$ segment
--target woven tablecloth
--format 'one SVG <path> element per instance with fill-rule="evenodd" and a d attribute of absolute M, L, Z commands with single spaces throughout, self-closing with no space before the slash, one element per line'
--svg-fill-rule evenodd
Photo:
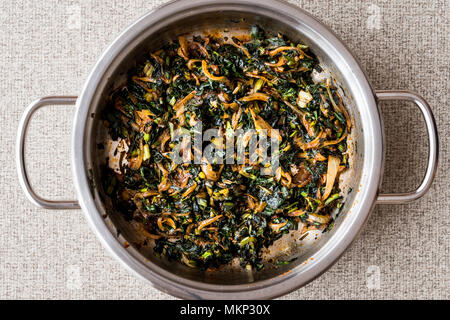
<path fill-rule="evenodd" d="M 1 145 L 0 196 L 0 299 L 26 298 L 55 299 L 167 299 L 171 297 L 156 290 L 148 283 L 132 275 L 107 253 L 90 229 L 81 211 L 50 211 L 37 208 L 28 202 L 19 186 L 15 166 L 14 147 L 18 121 L 27 104 L 39 97 L 52 94 L 78 94 L 91 69 L 103 50 L 126 26 L 151 9 L 164 2 L 152 0 L 140 1 L 59 1 L 53 0 L 25 1 L 1 0 L 0 5 L 0 105 Z M 328 25 L 344 40 L 360 61 L 375 89 L 407 89 L 417 91 L 429 101 L 435 115 L 440 135 L 440 166 L 434 183 L 429 193 L 419 201 L 407 205 L 377 206 L 364 230 L 351 247 L 329 271 L 301 289 L 283 297 L 287 299 L 361 299 L 450 298 L 449 256 L 450 185 L 449 170 L 450 135 L 449 102 L 449 2 L 444 0 L 348 1 L 291 1 L 308 11 Z M 59 199 L 75 197 L 69 161 L 71 124 L 74 109 L 70 106 L 54 106 L 38 112 L 32 121 L 27 142 L 27 161 L 32 181 L 40 195 Z M 386 129 L 387 155 L 382 191 L 406 191 L 417 186 L 424 173 L 427 154 L 427 142 L 424 124 L 418 110 L 410 104 L 383 103 L 382 110 Z"/>

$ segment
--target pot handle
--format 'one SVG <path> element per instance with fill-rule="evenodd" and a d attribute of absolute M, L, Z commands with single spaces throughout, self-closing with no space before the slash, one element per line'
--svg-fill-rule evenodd
<path fill-rule="evenodd" d="M 28 106 L 23 115 L 19 124 L 16 145 L 16 160 L 19 179 L 20 184 L 27 198 L 34 204 L 40 207 L 48 209 L 81 209 L 77 200 L 48 200 L 41 197 L 35 193 L 31 186 L 26 169 L 24 152 L 26 132 L 31 118 L 35 111 L 44 106 L 51 105 L 68 105 L 76 103 L 77 97 L 73 96 L 47 96 L 39 99 L 33 102 Z"/>
<path fill-rule="evenodd" d="M 376 91 L 376 96 L 378 101 L 389 100 L 401 100 L 414 102 L 416 106 L 421 110 L 427 129 L 429 144 L 429 151 L 427 169 L 424 177 L 419 187 L 415 190 L 405 193 L 379 194 L 377 200 L 377 204 L 400 204 L 410 202 L 421 198 L 430 188 L 436 173 L 438 161 L 438 135 L 435 120 L 431 109 L 428 103 L 418 94 L 410 91 L 394 91 L 383 90 L 381 91 Z"/>

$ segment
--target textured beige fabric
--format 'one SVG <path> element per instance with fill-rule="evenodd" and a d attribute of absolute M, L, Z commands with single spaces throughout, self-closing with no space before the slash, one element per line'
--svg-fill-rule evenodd
<path fill-rule="evenodd" d="M 61 299 L 96 298 L 165 299 L 170 298 L 128 272 L 106 252 L 89 228 L 81 211 L 48 211 L 36 208 L 27 201 L 19 187 L 15 169 L 14 146 L 18 121 L 27 104 L 38 97 L 51 94 L 77 94 L 96 60 L 104 49 L 129 23 L 164 1 L 88 1 L 25 1 L 1 0 L 0 5 L 0 105 L 1 145 L 0 198 L 0 298 L 8 299 L 27 298 Z M 376 89 L 410 89 L 421 93 L 430 103 L 435 115 L 440 133 L 440 167 L 432 190 L 421 200 L 409 205 L 377 206 L 363 232 L 353 245 L 327 273 L 303 288 L 284 297 L 288 299 L 397 298 L 450 298 L 449 257 L 450 183 L 449 174 L 449 101 L 449 4 L 447 0 L 346 1 L 291 1 L 301 6 L 327 24 L 344 40 L 359 59 Z M 74 197 L 69 160 L 72 107 L 55 106 L 39 112 L 32 122 L 27 143 L 27 158 L 33 182 L 42 195 L 59 198 Z M 424 171 L 427 148 L 424 126 L 418 111 L 408 104 L 386 103 L 382 107 L 387 139 L 387 160 L 382 191 L 405 191 L 417 185 Z M 379 289 L 372 281 L 377 274 L 377 267 L 380 272 Z"/>

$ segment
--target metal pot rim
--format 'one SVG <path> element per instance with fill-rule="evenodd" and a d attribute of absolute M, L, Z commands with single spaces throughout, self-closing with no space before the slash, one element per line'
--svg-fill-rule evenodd
<path fill-rule="evenodd" d="M 313 280 L 329 268 L 345 251 L 361 230 L 375 203 L 381 178 L 383 163 L 383 135 L 379 111 L 372 88 L 358 63 L 352 54 L 330 29 L 301 9 L 284 2 L 269 0 L 260 0 L 256 3 L 248 0 L 216 1 L 210 0 L 173 1 L 149 12 L 126 29 L 104 52 L 91 72 L 77 101 L 77 109 L 73 127 L 72 146 L 72 168 L 79 201 L 90 225 L 105 247 L 131 271 L 148 280 L 159 290 L 181 298 L 198 299 L 261 299 L 278 297 L 294 290 Z M 112 62 L 134 38 L 153 24 L 166 17 L 200 8 L 204 10 L 216 10 L 230 8 L 250 11 L 259 10 L 275 12 L 278 17 L 293 19 L 299 21 L 326 46 L 331 47 L 352 73 L 349 77 L 353 78 L 354 84 L 358 86 L 360 97 L 365 104 L 364 135 L 370 135 L 374 142 L 364 152 L 363 174 L 354 207 L 357 214 L 352 214 L 350 226 L 341 231 L 341 237 L 327 242 L 314 256 L 314 261 L 299 274 L 294 272 L 282 277 L 273 278 L 250 284 L 223 286 L 197 282 L 179 277 L 155 265 L 150 268 L 134 258 L 110 232 L 95 205 L 89 186 L 88 169 L 85 162 L 85 124 L 89 116 L 89 108 L 99 82 Z"/>

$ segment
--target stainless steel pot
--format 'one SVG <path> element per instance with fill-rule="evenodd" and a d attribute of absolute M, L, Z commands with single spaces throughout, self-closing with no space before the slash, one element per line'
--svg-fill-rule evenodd
<path fill-rule="evenodd" d="M 117 259 L 135 273 L 148 280 L 158 289 L 181 298 L 208 299 L 260 299 L 277 297 L 297 289 L 317 277 L 333 264 L 347 248 L 361 230 L 375 204 L 399 204 L 415 200 L 423 196 L 431 186 L 436 170 L 438 158 L 438 141 L 436 125 L 430 108 L 425 100 L 415 93 L 407 91 L 380 91 L 374 92 L 361 68 L 349 50 L 327 27 L 302 10 L 285 2 L 266 0 L 191 0 L 172 2 L 150 12 L 134 23 L 119 36 L 101 56 L 85 84 L 79 97 L 45 97 L 34 102 L 27 108 L 19 125 L 17 144 L 17 166 L 21 185 L 29 200 L 41 207 L 51 209 L 75 209 L 82 208 L 92 228 L 103 243 Z M 134 61 L 145 51 L 158 49 L 166 39 L 175 39 L 177 34 L 207 29 L 246 28 L 255 23 L 270 31 L 283 33 L 294 40 L 306 43 L 317 55 L 322 65 L 331 72 L 346 94 L 345 100 L 354 122 L 354 151 L 349 185 L 354 191 L 347 196 L 344 213 L 336 222 L 336 227 L 307 249 L 298 254 L 299 259 L 288 265 L 255 273 L 243 271 L 208 273 L 192 269 L 177 263 L 171 263 L 154 255 L 150 248 L 124 247 L 125 240 L 132 244 L 136 234 L 103 199 L 98 169 L 99 158 L 96 152 L 96 138 L 100 134 L 99 114 L 104 105 L 105 98 Z M 29 120 L 35 111 L 45 105 L 76 104 L 72 144 L 72 168 L 79 201 L 53 201 L 42 198 L 34 192 L 28 180 L 24 159 L 24 141 Z M 383 169 L 384 153 L 384 138 L 380 113 L 377 103 L 381 100 L 407 100 L 415 103 L 422 113 L 427 127 L 429 142 L 429 158 L 425 176 L 419 187 L 412 192 L 395 194 L 378 194 Z M 117 237 L 117 229 L 121 230 L 121 235 Z"/>

